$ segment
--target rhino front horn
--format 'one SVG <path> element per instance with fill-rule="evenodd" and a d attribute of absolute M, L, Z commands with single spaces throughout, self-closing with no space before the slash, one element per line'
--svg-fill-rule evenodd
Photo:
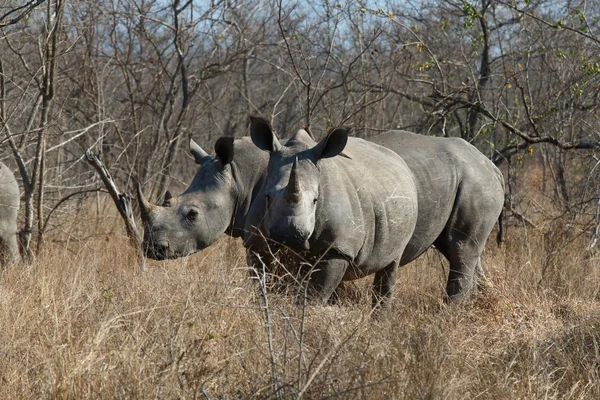
<path fill-rule="evenodd" d="M 297 157 L 294 161 L 290 175 L 290 178 L 284 194 L 284 200 L 288 203 L 295 204 L 300 202 L 301 194 L 300 184 L 298 174 L 298 162 Z"/>
<path fill-rule="evenodd" d="M 136 184 L 137 196 L 141 214 L 142 218 L 144 219 L 148 218 L 154 206 L 146 200 L 144 196 L 140 185 L 138 181 L 136 179 Z"/>

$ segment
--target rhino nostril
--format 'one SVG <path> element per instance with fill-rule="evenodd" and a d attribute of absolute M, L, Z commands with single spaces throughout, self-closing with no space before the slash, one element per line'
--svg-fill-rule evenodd
<path fill-rule="evenodd" d="M 148 247 L 147 252 L 151 258 L 161 260 L 166 258 L 168 253 L 169 245 L 168 241 L 155 241 Z"/>
<path fill-rule="evenodd" d="M 158 260 L 162 260 L 167 258 L 170 252 L 170 245 L 168 240 L 158 240 L 152 237 L 145 237 L 142 245 L 145 256 L 154 259 Z"/>

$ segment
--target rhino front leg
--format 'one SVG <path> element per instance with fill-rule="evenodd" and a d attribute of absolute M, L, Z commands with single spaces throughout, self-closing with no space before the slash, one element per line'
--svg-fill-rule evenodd
<path fill-rule="evenodd" d="M 6 237 L 0 235 L 0 268 L 4 267 L 10 264 L 19 260 L 19 253 L 16 235 L 13 234 Z"/>
<path fill-rule="evenodd" d="M 256 290 L 257 290 L 256 294 L 257 298 L 261 304 L 265 304 L 267 293 L 272 285 L 272 273 L 271 268 L 273 261 L 272 257 L 268 254 L 252 249 L 247 249 L 246 254 L 246 260 L 249 276 L 253 282 Z"/>
<path fill-rule="evenodd" d="M 309 272 L 307 283 L 307 289 L 304 297 L 310 301 L 314 301 L 321 304 L 326 304 L 329 299 L 341 282 L 350 263 L 344 258 L 330 257 L 332 258 L 323 259 L 313 268 Z"/>
<path fill-rule="evenodd" d="M 376 272 L 374 280 L 373 290 L 372 305 L 373 309 L 376 310 L 389 307 L 392 295 L 395 287 L 397 276 L 399 261 L 395 261 L 384 268 Z"/>

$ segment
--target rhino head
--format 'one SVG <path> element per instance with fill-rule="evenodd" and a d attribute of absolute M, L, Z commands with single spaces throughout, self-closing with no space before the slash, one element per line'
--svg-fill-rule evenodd
<path fill-rule="evenodd" d="M 222 137 L 215 144 L 216 158 L 211 157 L 198 145 L 190 139 L 190 151 L 199 167 L 191 184 L 180 196 L 174 197 L 167 191 L 163 204 L 159 206 L 149 203 L 145 198 L 138 183 L 138 200 L 144 228 L 143 250 L 146 257 L 159 260 L 182 257 L 204 249 L 214 242 L 230 226 L 236 207 L 236 189 L 233 183 L 232 169 L 233 149 L 233 138 Z"/>
<path fill-rule="evenodd" d="M 330 131 L 326 137 L 317 143 L 312 138 L 309 133 L 302 128 L 283 145 L 279 142 L 270 125 L 265 119 L 253 117 L 251 121 L 251 139 L 256 146 L 270 154 L 265 185 L 263 189 L 266 212 L 263 221 L 264 233 L 273 241 L 301 250 L 310 250 L 309 240 L 314 231 L 319 203 L 327 200 L 320 197 L 320 179 L 319 166 L 320 160 L 336 156 L 342 152 L 347 142 L 349 130 L 345 128 L 338 128 Z"/>

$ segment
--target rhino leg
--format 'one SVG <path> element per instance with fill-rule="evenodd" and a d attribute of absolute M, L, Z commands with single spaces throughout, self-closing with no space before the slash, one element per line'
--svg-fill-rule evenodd
<path fill-rule="evenodd" d="M 272 275 L 271 270 L 272 258 L 270 255 L 259 252 L 252 249 L 247 249 L 246 254 L 246 261 L 248 268 L 248 273 L 257 291 L 256 296 L 261 304 L 266 304 L 266 299 L 267 293 L 272 285 Z"/>
<path fill-rule="evenodd" d="M 474 292 L 477 286 L 477 276 L 476 272 L 479 261 L 467 260 L 460 259 L 450 263 L 450 271 L 446 288 L 448 300 L 453 301 L 468 299 Z"/>
<path fill-rule="evenodd" d="M 374 279 L 373 288 L 372 306 L 374 310 L 390 307 L 389 306 L 396 282 L 399 262 L 395 261 L 382 269 L 376 272 Z"/>
<path fill-rule="evenodd" d="M 17 240 L 14 234 L 7 237 L 0 236 L 0 267 L 6 266 L 19 260 L 19 253 Z"/>
<path fill-rule="evenodd" d="M 502 186 L 494 180 L 485 180 L 470 175 L 469 179 L 464 177 L 456 197 L 452 212 L 444 230 L 434 243 L 450 263 L 450 271 L 446 288 L 449 301 L 458 301 L 469 298 L 476 290 L 483 275 L 481 256 L 488 238 L 502 209 L 504 200 Z"/>
<path fill-rule="evenodd" d="M 4 238 L 0 235 L 0 267 L 3 267 L 7 265 L 10 259 L 10 255 L 9 250 L 5 242 Z"/>
<path fill-rule="evenodd" d="M 450 268 L 446 290 L 449 301 L 457 301 L 468 299 L 478 288 L 480 279 L 483 278 L 483 269 L 481 261 L 481 254 L 486 240 L 491 228 L 487 229 L 489 224 L 483 224 L 476 227 L 463 224 L 459 227 L 447 228 L 434 244 L 438 249 L 448 260 L 450 264 Z"/>
<path fill-rule="evenodd" d="M 314 301 L 321 304 L 326 304 L 329 299 L 341 282 L 349 265 L 348 259 L 333 257 L 329 257 L 322 260 L 313 268 L 309 272 L 307 283 L 307 289 L 304 296 L 310 301 Z"/>

